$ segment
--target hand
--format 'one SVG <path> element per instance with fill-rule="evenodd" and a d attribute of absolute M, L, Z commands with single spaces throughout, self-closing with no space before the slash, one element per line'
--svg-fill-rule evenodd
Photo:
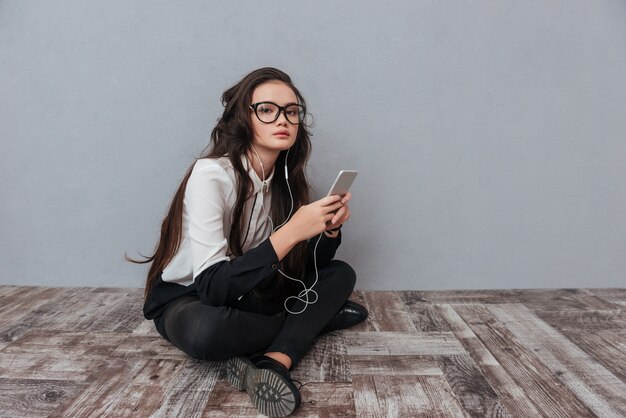
<path fill-rule="evenodd" d="M 342 206 L 336 212 L 331 220 L 327 223 L 326 228 L 327 231 L 338 227 L 347 221 L 350 217 L 351 213 L 348 204 L 352 196 L 350 192 L 347 192 L 341 199 Z"/>
<path fill-rule="evenodd" d="M 337 195 L 328 196 L 299 208 L 289 221 L 283 228 L 288 227 L 295 235 L 298 241 L 303 241 L 319 234 L 326 230 L 331 221 L 335 218 L 344 205 L 341 196 Z"/>

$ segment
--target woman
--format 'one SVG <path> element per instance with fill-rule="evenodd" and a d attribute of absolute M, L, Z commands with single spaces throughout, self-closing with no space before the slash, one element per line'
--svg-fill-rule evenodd
<path fill-rule="evenodd" d="M 160 240 L 155 253 L 142 263 L 152 262 L 146 282 L 144 316 L 153 320 L 161 336 L 192 357 L 209 360 L 227 360 L 228 381 L 239 390 L 246 390 L 259 412 L 272 416 L 288 416 L 300 404 L 300 394 L 290 377 L 289 370 L 294 369 L 319 333 L 345 328 L 363 321 L 368 316 L 364 306 L 347 300 L 353 290 L 356 278 L 353 269 L 344 262 L 332 259 L 341 240 L 341 227 L 350 217 L 349 201 L 352 195 L 329 196 L 310 203 L 305 167 L 310 154 L 309 133 L 304 123 L 306 112 L 305 102 L 287 74 L 274 68 L 261 68 L 250 73 L 223 94 L 224 113 L 211 133 L 211 147 L 189 169 L 177 192 L 162 224 Z"/>

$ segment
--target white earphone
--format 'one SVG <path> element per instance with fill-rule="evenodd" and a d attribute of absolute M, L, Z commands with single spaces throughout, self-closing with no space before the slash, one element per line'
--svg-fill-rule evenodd
<path fill-rule="evenodd" d="M 318 299 L 318 294 L 313 288 L 319 279 L 319 275 L 316 258 L 316 251 L 320 240 L 324 232 L 321 232 L 315 245 L 313 254 L 314 258 L 315 276 L 315 280 L 309 289 L 307 288 L 305 283 L 301 280 L 290 277 L 279 269 L 277 271 L 285 277 L 293 281 L 299 282 L 302 285 L 303 289 L 297 296 L 290 296 L 285 299 L 284 304 L 285 310 L 291 314 L 300 314 L 305 311 L 308 305 L 316 303 Z M 293 196 L 289 185 L 287 161 L 290 149 L 288 149 L 285 157 L 284 172 L 287 185 L 291 201 L 291 208 L 284 222 L 275 228 L 273 226 L 273 222 L 269 214 L 266 213 L 272 228 L 272 232 L 276 232 L 280 228 L 288 222 L 292 214 L 294 205 Z M 292 311 L 288 308 L 287 303 L 290 299 L 295 299 L 304 303 L 303 308 L 299 311 Z M 256 155 L 261 167 L 263 187 L 263 192 L 265 192 L 267 188 L 265 181 L 265 173 L 263 164 L 254 146 L 252 144 L 252 150 Z M 314 296 L 314 300 L 309 300 L 309 292 Z M 264 199 L 261 199 L 262 211 L 264 210 Z"/>

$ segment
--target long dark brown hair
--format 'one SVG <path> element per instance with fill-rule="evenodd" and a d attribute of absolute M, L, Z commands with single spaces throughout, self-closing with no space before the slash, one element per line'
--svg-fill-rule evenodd
<path fill-rule="evenodd" d="M 236 84 L 224 92 L 221 99 L 224 110 L 211 134 L 211 142 L 197 159 L 228 156 L 237 177 L 237 198 L 232 214 L 230 234 L 228 240 L 230 252 L 235 256 L 240 256 L 244 253 L 242 247 L 246 224 L 246 220 L 243 215 L 245 201 L 250 198 L 253 191 L 252 181 L 241 159 L 250 150 L 253 136 L 249 107 L 254 89 L 260 84 L 270 81 L 281 81 L 290 87 L 295 94 L 299 103 L 306 106 L 304 99 L 287 74 L 275 68 L 265 67 L 251 72 Z M 160 238 L 153 255 L 149 257 L 141 255 L 147 260 L 134 260 L 125 255 L 126 260 L 137 264 L 152 263 L 147 275 L 144 296 L 147 299 L 159 276 L 177 252 L 183 236 L 182 226 L 183 202 L 187 182 L 195 165 L 195 161 L 188 169 L 170 204 L 169 209 L 161 225 Z M 293 197 L 294 213 L 301 206 L 309 203 L 309 186 L 305 171 L 311 148 L 310 133 L 306 123 L 300 123 L 296 139 L 288 154 L 288 176 Z M 283 168 L 287 152 L 282 150 L 277 160 L 271 185 L 271 208 L 270 215 L 274 225 L 280 225 L 285 221 L 291 207 L 291 202 Z M 307 258 L 307 249 L 306 242 L 300 242 L 283 260 L 282 270 L 292 277 L 300 277 L 305 273 Z M 260 294 L 268 294 L 272 292 L 282 292 L 285 283 L 282 276 L 274 275 L 255 289 Z"/>

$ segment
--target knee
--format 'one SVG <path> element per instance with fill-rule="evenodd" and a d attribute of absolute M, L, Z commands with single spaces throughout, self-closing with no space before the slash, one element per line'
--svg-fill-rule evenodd
<path fill-rule="evenodd" d="M 213 319 L 204 322 L 194 334 L 191 346 L 191 352 L 189 353 L 193 358 L 210 361 L 219 361 L 227 359 L 232 356 L 227 351 L 223 344 L 224 338 L 228 331 L 222 322 Z"/>
<path fill-rule="evenodd" d="M 352 292 L 355 286 L 356 282 L 356 273 L 354 269 L 347 263 L 343 261 L 339 260 L 332 260 L 327 268 L 332 269 L 333 282 L 340 286 L 342 290 L 345 290 L 349 296 Z"/>

